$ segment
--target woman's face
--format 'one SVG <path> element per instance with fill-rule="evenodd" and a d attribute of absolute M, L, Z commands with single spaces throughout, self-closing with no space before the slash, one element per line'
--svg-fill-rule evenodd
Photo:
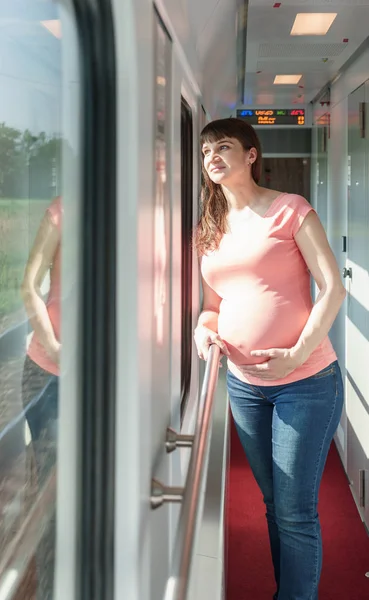
<path fill-rule="evenodd" d="M 254 163 L 256 150 L 253 148 L 246 152 L 239 141 L 235 138 L 229 138 L 225 137 L 219 141 L 213 143 L 209 142 L 204 143 L 202 149 L 204 161 L 204 167 L 212 181 L 218 184 L 224 184 L 245 176 L 246 173 L 250 174 L 251 167 L 249 163 Z"/>

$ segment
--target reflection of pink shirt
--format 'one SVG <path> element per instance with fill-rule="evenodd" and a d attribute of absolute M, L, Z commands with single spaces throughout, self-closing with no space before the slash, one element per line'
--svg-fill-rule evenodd
<path fill-rule="evenodd" d="M 232 226 L 232 232 L 224 235 L 217 251 L 212 252 L 203 257 L 201 269 L 205 281 L 222 298 L 218 323 L 218 333 L 225 341 L 230 352 L 229 369 L 238 378 L 251 384 L 268 386 L 288 383 L 314 375 L 335 360 L 336 356 L 328 337 L 317 347 L 304 364 L 283 379 L 269 381 L 250 376 L 246 378 L 238 369 L 237 365 L 258 363 L 266 359 L 250 356 L 250 350 L 292 347 L 297 341 L 308 319 L 313 305 L 310 292 L 310 276 L 305 262 L 294 239 L 306 215 L 313 209 L 303 197 L 293 194 L 280 194 L 262 218 L 247 207 L 238 222 Z"/>
<path fill-rule="evenodd" d="M 60 340 L 60 289 L 61 267 L 61 260 L 60 243 L 56 251 L 50 273 L 50 288 L 46 304 L 49 317 L 55 333 L 56 338 Z M 43 369 L 55 375 L 59 375 L 59 366 L 55 365 L 49 357 L 41 344 L 34 333 L 28 351 L 28 356 L 38 365 Z M 61 203 L 61 198 L 57 196 L 46 211 L 52 223 L 57 227 L 59 232 L 61 231 L 62 210 Z"/>

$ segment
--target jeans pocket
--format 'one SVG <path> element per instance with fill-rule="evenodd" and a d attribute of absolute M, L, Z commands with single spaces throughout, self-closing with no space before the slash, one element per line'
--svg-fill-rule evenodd
<path fill-rule="evenodd" d="M 336 362 L 332 363 L 327 367 L 317 373 L 310 378 L 314 379 L 318 379 L 329 376 L 330 375 L 334 373 L 335 373 L 336 367 Z"/>

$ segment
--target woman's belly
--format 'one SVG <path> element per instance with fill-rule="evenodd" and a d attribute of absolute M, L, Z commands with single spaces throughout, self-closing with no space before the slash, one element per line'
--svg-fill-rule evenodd
<path fill-rule="evenodd" d="M 274 348 L 288 348 L 293 346 L 297 341 L 305 325 L 310 313 L 308 303 L 301 298 L 300 303 L 294 298 L 293 302 L 285 299 L 276 297 L 274 293 L 265 291 L 261 294 L 250 298 L 239 300 L 223 300 L 221 304 L 218 323 L 218 332 L 221 338 L 225 341 L 230 352 L 230 361 L 237 365 L 258 363 L 262 362 L 260 357 L 250 357 L 250 351 L 255 350 Z"/>

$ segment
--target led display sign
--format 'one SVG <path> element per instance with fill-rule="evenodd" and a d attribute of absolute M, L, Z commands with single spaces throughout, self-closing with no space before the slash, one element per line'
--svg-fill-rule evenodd
<path fill-rule="evenodd" d="M 305 109 L 242 109 L 237 111 L 237 117 L 242 119 L 253 125 L 265 125 L 269 126 L 278 125 L 293 125 L 300 126 L 305 125 Z"/>

